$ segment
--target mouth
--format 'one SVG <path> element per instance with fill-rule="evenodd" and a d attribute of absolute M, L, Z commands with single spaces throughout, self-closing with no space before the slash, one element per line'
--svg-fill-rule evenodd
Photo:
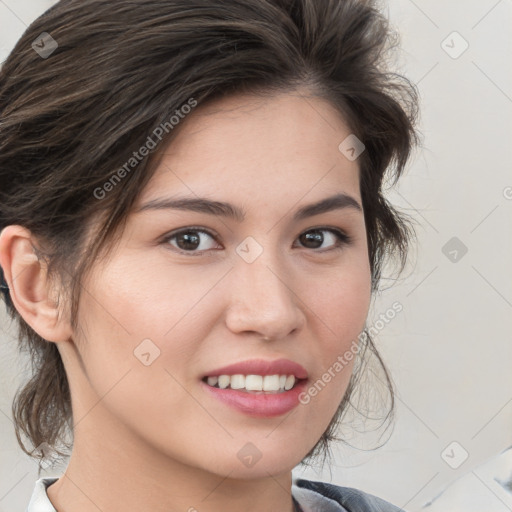
<path fill-rule="evenodd" d="M 291 360 L 282 358 L 273 360 L 257 359 L 247 360 L 219 368 L 210 370 L 202 376 L 201 383 L 208 395 L 214 399 L 219 401 L 245 415 L 257 418 L 271 418 L 286 414 L 299 405 L 299 396 L 306 388 L 309 378 L 307 370 L 301 365 Z"/>
<path fill-rule="evenodd" d="M 219 389 L 230 389 L 251 394 L 279 394 L 284 393 L 293 389 L 308 379 L 300 379 L 292 374 L 261 375 L 251 374 L 246 375 L 240 374 L 229 375 L 224 374 L 216 376 L 206 376 L 201 380 L 206 384 L 211 387 Z"/>

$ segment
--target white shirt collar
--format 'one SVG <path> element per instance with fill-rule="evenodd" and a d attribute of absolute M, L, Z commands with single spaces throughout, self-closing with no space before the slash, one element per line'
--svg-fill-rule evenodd
<path fill-rule="evenodd" d="M 47 493 L 47 487 L 53 483 L 58 480 L 58 477 L 45 477 L 37 480 L 26 512 L 56 512 L 49 499 Z"/>

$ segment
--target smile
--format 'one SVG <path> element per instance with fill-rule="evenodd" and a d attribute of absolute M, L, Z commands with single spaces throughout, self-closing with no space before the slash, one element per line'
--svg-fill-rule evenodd
<path fill-rule="evenodd" d="M 209 386 L 222 389 L 230 389 L 244 391 L 252 393 L 260 393 L 264 392 L 273 393 L 282 393 L 291 390 L 295 385 L 298 379 L 293 375 L 259 375 L 250 374 L 248 375 L 237 374 L 233 375 L 223 375 L 206 377 L 203 379 Z"/>

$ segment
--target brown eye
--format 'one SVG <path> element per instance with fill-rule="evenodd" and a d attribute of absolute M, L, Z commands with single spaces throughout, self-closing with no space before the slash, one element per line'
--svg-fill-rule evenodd
<path fill-rule="evenodd" d="M 192 253 L 200 253 L 215 247 L 210 246 L 213 244 L 209 241 L 213 241 L 215 246 L 216 243 L 214 235 L 209 232 L 202 229 L 188 228 L 173 233 L 166 237 L 164 241 L 183 252 Z"/>
<path fill-rule="evenodd" d="M 333 250 L 349 243 L 350 239 L 346 234 L 338 230 L 332 229 L 314 229 L 303 233 L 299 238 L 300 241 L 303 246 L 310 249 L 317 249 L 322 248 L 322 244 L 326 241 L 334 241 L 334 244 L 330 245 Z M 328 233 L 327 237 L 322 233 Z"/>
<path fill-rule="evenodd" d="M 170 245 L 175 248 L 178 252 L 192 256 L 199 255 L 212 249 L 217 250 L 220 248 L 218 243 L 214 234 L 202 228 L 188 227 L 188 228 L 173 232 L 164 238 L 163 242 Z M 326 250 L 317 252 L 326 252 L 332 250 L 340 249 L 351 242 L 351 238 L 340 230 L 329 228 L 316 228 L 305 232 L 300 235 L 298 239 L 303 247 L 313 250 L 324 249 Z M 322 246 L 327 243 L 327 247 Z"/>

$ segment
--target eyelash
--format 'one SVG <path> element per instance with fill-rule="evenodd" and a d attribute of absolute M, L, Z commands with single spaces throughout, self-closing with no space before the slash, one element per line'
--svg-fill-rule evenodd
<path fill-rule="evenodd" d="M 331 248 L 323 250 L 315 249 L 310 249 L 314 252 L 325 253 L 335 250 L 341 250 L 346 246 L 352 244 L 352 237 L 338 229 L 323 226 L 319 227 L 311 228 L 301 233 L 301 235 L 312 232 L 321 231 L 319 232 L 327 231 L 333 234 L 337 239 L 337 243 Z M 166 236 L 162 239 L 162 243 L 166 243 L 170 245 L 169 242 L 181 234 L 192 232 L 202 233 L 208 235 L 217 243 L 219 243 L 215 234 L 209 230 L 195 226 L 191 226 L 171 233 Z M 172 246 L 174 250 L 180 254 L 183 254 L 189 256 L 199 256 L 210 250 L 196 251 L 198 250 L 190 251 L 185 251 Z"/>

